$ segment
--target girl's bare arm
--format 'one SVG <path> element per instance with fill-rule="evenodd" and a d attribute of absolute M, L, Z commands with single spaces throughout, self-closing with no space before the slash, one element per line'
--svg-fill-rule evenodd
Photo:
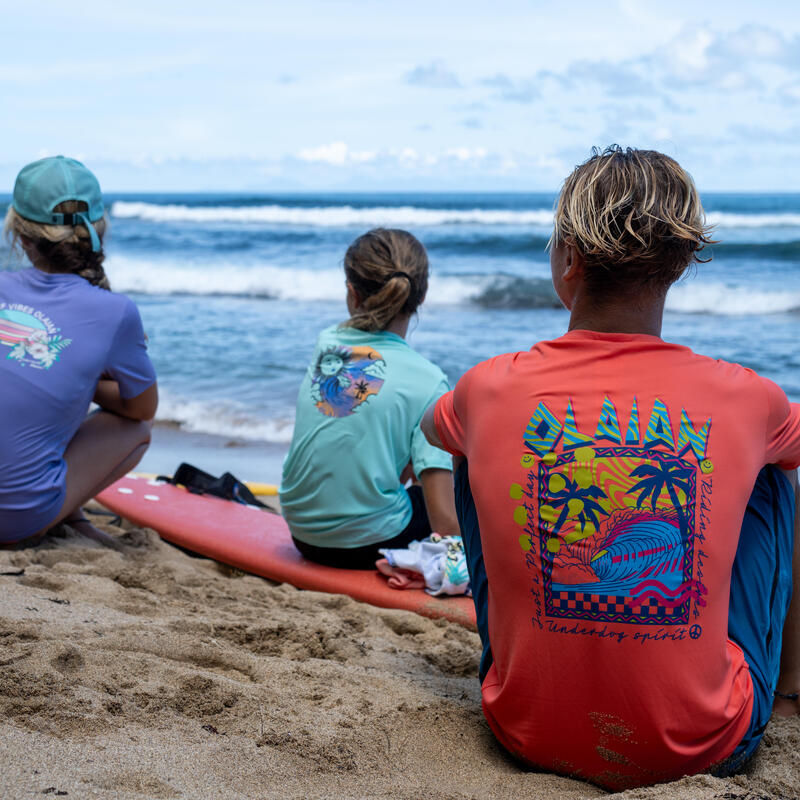
<path fill-rule="evenodd" d="M 424 471 L 419 475 L 428 516 L 432 530 L 443 535 L 458 535 L 460 531 L 455 509 L 453 482 L 453 474 L 450 470 L 431 468 Z"/>
<path fill-rule="evenodd" d="M 94 397 L 94 402 L 106 411 L 138 421 L 149 420 L 155 416 L 158 404 L 158 391 L 155 383 L 139 395 L 132 398 L 121 398 L 117 381 L 106 379 L 100 379 Z"/>

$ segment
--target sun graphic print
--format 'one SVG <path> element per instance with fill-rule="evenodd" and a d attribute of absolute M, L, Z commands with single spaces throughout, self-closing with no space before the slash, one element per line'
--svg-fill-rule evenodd
<path fill-rule="evenodd" d="M 319 355 L 314 367 L 311 382 L 311 397 L 319 411 L 329 417 L 344 417 L 353 413 L 372 396 L 378 394 L 384 382 L 385 361 L 378 351 L 368 346 L 350 347 L 337 346 L 324 349 Z"/>

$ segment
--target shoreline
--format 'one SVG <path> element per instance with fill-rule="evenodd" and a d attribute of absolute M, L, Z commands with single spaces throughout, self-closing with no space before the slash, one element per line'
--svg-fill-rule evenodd
<path fill-rule="evenodd" d="M 218 476 L 227 471 L 232 473 L 241 480 L 275 484 L 280 484 L 282 464 L 289 447 L 288 443 L 275 443 L 186 431 L 174 423 L 156 422 L 153 427 L 151 444 L 135 471 L 137 472 L 172 475 L 181 462 L 187 462 L 205 471 Z"/>

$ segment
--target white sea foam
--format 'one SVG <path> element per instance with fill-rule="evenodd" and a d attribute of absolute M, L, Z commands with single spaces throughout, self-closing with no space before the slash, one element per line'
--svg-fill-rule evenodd
<path fill-rule="evenodd" d="M 382 206 L 359 208 L 348 206 L 293 207 L 280 205 L 248 206 L 215 206 L 164 205 L 141 202 L 118 201 L 112 204 L 111 215 L 118 218 L 134 218 L 156 222 L 193 222 L 202 223 L 229 222 L 320 227 L 369 227 L 379 225 L 398 227 L 436 226 L 450 224 L 552 226 L 553 214 L 550 209 L 517 210 L 487 209 L 436 209 L 411 206 Z"/>
<path fill-rule="evenodd" d="M 426 208 L 414 206 L 381 206 L 357 208 L 349 205 L 335 206 L 299 207 L 274 204 L 255 206 L 193 206 L 182 204 L 157 204 L 144 202 L 116 201 L 111 208 L 112 217 L 138 219 L 154 222 L 224 223 L 247 223 L 312 227 L 368 227 L 378 225 L 405 227 L 417 227 L 456 224 L 551 227 L 553 222 L 553 211 L 547 208 L 521 210 L 499 209 L 460 209 Z M 800 213 L 750 213 L 710 212 L 707 216 L 709 223 L 725 229 L 746 228 L 777 228 L 800 227 Z"/>
<path fill-rule="evenodd" d="M 758 315 L 784 313 L 800 310 L 800 291 L 763 291 L 743 286 L 729 286 L 719 283 L 700 283 L 693 281 L 673 287 L 669 292 L 666 305 L 667 310 L 682 313 L 702 313 L 714 315 Z"/>
<path fill-rule="evenodd" d="M 108 258 L 107 270 L 114 289 L 122 292 L 148 294 L 257 297 L 296 301 L 342 301 L 345 293 L 343 273 L 341 269 L 313 270 L 265 265 L 222 262 L 192 264 L 129 258 L 125 256 L 115 255 Z M 457 304 L 471 300 L 491 281 L 491 277 L 431 277 L 428 302 L 436 304 Z"/>
<path fill-rule="evenodd" d="M 289 416 L 274 419 L 262 418 L 233 402 L 217 401 L 203 402 L 183 399 L 167 393 L 162 392 L 159 401 L 157 421 L 177 423 L 185 431 L 252 440 L 286 444 L 290 442 L 293 434 L 294 420 Z"/>
<path fill-rule="evenodd" d="M 344 296 L 343 275 L 340 269 L 315 270 L 231 262 L 196 263 L 142 260 L 116 255 L 109 258 L 107 268 L 113 287 L 120 292 L 159 295 L 223 296 L 263 298 L 300 302 L 341 302 Z M 672 312 L 723 315 L 757 315 L 781 313 L 800 310 L 800 290 L 764 291 L 745 286 L 730 286 L 723 283 L 702 282 L 692 279 L 673 288 L 668 295 L 667 308 Z M 529 293 L 532 307 L 539 296 L 541 278 L 516 279 L 508 275 L 489 275 L 431 276 L 427 305 L 454 306 L 476 302 L 483 303 L 482 295 L 488 288 L 514 293 L 515 280 L 519 280 L 517 296 L 524 298 Z M 525 308 L 525 301 L 512 307 Z"/>
<path fill-rule="evenodd" d="M 724 212 L 708 212 L 706 221 L 721 228 L 775 228 L 800 227 L 800 213 L 757 213 L 747 214 Z"/>

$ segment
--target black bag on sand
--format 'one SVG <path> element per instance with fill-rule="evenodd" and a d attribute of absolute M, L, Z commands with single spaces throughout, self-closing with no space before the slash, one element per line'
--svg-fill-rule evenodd
<path fill-rule="evenodd" d="M 218 478 L 194 466 L 184 462 L 180 464 L 172 477 L 159 475 L 158 480 L 162 480 L 174 485 L 182 485 L 192 494 L 208 494 L 248 505 L 256 506 L 277 514 L 275 509 L 257 499 L 245 484 L 228 472 Z"/>

